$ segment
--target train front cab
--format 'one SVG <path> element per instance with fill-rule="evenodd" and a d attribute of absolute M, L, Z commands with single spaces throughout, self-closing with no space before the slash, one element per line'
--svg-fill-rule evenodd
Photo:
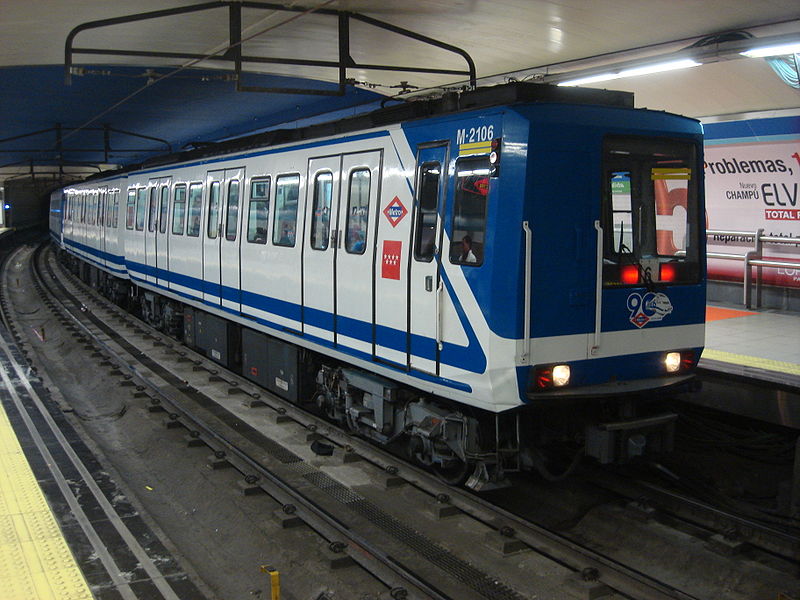
<path fill-rule="evenodd" d="M 556 136 L 552 125 L 531 130 L 528 158 L 532 173 L 529 200 L 532 210 L 530 313 L 530 366 L 519 369 L 525 402 L 535 407 L 563 408 L 566 413 L 585 415 L 583 430 L 587 453 L 604 463 L 625 460 L 641 454 L 670 450 L 675 415 L 649 407 L 664 392 L 689 383 L 704 344 L 705 274 L 701 135 L 696 121 L 662 113 L 571 106 L 573 123 L 559 127 Z"/>

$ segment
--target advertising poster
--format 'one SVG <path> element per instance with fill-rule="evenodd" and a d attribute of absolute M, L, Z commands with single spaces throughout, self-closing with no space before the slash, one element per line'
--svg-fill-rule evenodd
<path fill-rule="evenodd" d="M 707 251 L 743 255 L 754 248 L 754 232 L 761 228 L 766 236 L 800 238 L 800 115 L 791 117 L 704 124 L 706 134 L 705 155 L 705 176 L 707 229 L 749 233 L 708 234 Z M 800 288 L 800 244 L 763 244 L 763 258 L 798 262 L 798 268 L 763 268 L 762 281 L 767 284 Z M 743 273 L 742 261 L 708 258 L 708 279 L 741 281 Z M 759 128 L 769 133 L 758 135 Z"/>

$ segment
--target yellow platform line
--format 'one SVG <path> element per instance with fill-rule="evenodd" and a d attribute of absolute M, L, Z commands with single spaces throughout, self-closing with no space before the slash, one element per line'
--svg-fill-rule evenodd
<path fill-rule="evenodd" d="M 763 358 L 737 354 L 705 348 L 702 354 L 702 358 L 735 364 L 753 368 L 766 370 L 794 375 L 800 376 L 800 364 L 774 360 Z"/>
<path fill-rule="evenodd" d="M 72 554 L 62 534 L 21 448 L 4 408 L 0 404 L 0 597 L 4 600 L 89 600 L 93 598 L 87 583 Z"/>

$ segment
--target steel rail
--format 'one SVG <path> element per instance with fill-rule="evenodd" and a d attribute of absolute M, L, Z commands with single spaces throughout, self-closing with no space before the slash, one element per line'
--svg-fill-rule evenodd
<path fill-rule="evenodd" d="M 350 542 L 343 550 L 359 565 L 392 589 L 405 588 L 412 598 L 450 600 L 437 587 L 419 577 L 382 551 L 366 538 L 351 530 L 348 526 L 326 511 L 238 447 L 235 443 L 216 431 L 213 426 L 182 406 L 180 401 L 158 384 L 152 381 L 132 362 L 133 356 L 129 359 L 98 337 L 95 332 L 73 313 L 45 281 L 40 272 L 34 268 L 34 275 L 74 323 L 100 347 L 134 375 L 156 396 L 167 403 L 175 413 L 180 414 L 188 423 L 183 424 L 187 429 L 201 432 L 199 437 L 213 450 L 225 450 L 225 459 L 244 475 L 256 473 L 260 476 L 257 485 L 284 507 L 293 506 L 296 510 L 295 514 L 320 536 L 333 543 L 346 539 Z M 109 328 L 97 317 L 87 312 L 80 313 L 101 331 Z M 76 307 L 83 304 L 62 286 L 62 292 L 71 297 Z M 51 275 L 54 280 L 56 275 L 48 267 Z"/>
<path fill-rule="evenodd" d="M 350 446 L 360 455 L 383 468 L 391 468 L 409 483 L 435 497 L 447 497 L 447 502 L 471 517 L 497 531 L 511 532 L 514 538 L 521 541 L 535 551 L 563 566 L 578 573 L 592 568 L 597 574 L 597 581 L 625 595 L 641 600 L 698 600 L 697 597 L 662 582 L 642 572 L 627 566 L 610 557 L 572 541 L 558 533 L 532 523 L 463 489 L 450 487 L 433 478 L 428 472 L 406 463 L 398 468 L 396 459 L 365 441 L 339 432 L 338 443 Z M 269 396 L 301 424 L 323 423 L 330 428 L 331 424 L 311 416 L 292 404 Z M 262 401 L 268 392 L 260 391 Z"/>

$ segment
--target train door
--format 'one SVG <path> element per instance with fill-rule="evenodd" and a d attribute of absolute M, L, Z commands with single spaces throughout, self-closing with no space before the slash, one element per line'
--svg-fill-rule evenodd
<path fill-rule="evenodd" d="M 341 173 L 341 190 L 335 228 L 335 262 L 332 277 L 335 287 L 335 343 L 372 355 L 374 351 L 373 316 L 373 274 L 376 244 L 375 239 L 375 221 L 378 217 L 377 211 L 381 177 L 381 151 L 343 155 Z"/>
<path fill-rule="evenodd" d="M 302 297 L 303 305 L 302 316 L 305 333 L 331 343 L 335 342 L 334 329 L 335 300 L 334 271 L 336 249 L 338 242 L 336 233 L 337 213 L 340 185 L 341 155 L 309 159 L 308 167 L 308 179 L 306 205 L 306 226 L 302 251 Z"/>
<path fill-rule="evenodd" d="M 220 206 L 225 170 L 207 172 L 206 183 L 207 194 L 206 201 L 206 215 L 205 228 L 200 230 L 200 235 L 203 241 L 203 279 L 202 288 L 203 300 L 209 303 L 219 305 L 221 301 L 220 259 L 219 239 L 220 229 Z"/>
<path fill-rule="evenodd" d="M 105 213 L 109 196 L 108 187 L 104 187 L 100 189 L 99 198 L 99 203 L 97 213 L 97 228 L 99 236 L 99 245 L 100 263 L 108 267 L 107 252 L 105 217 Z"/>
<path fill-rule="evenodd" d="M 408 358 L 410 368 L 438 375 L 439 356 L 441 349 L 441 297 L 444 292 L 440 274 L 441 262 L 442 213 L 446 189 L 448 146 L 447 142 L 418 148 L 417 157 L 412 250 L 410 261 L 409 291 L 410 303 Z"/>
<path fill-rule="evenodd" d="M 239 224 L 240 220 L 240 200 L 244 186 L 245 178 L 244 168 L 230 169 L 225 170 L 224 195 L 224 210 L 220 238 L 220 267 L 221 303 L 223 307 L 234 310 L 237 314 L 241 312 L 241 285 Z"/>
<path fill-rule="evenodd" d="M 240 297 L 238 227 L 239 198 L 244 168 L 211 171 L 207 175 L 207 189 L 208 189 L 205 232 L 201 232 L 203 239 L 203 298 L 206 302 L 240 311 Z M 231 231 L 226 224 L 226 217 L 230 217 Z M 231 205 L 230 215 L 228 209 Z"/>
<path fill-rule="evenodd" d="M 146 221 L 144 229 L 145 245 L 145 278 L 148 283 L 158 284 L 158 269 L 158 236 L 160 197 L 160 189 L 169 188 L 170 178 L 157 178 L 148 180 L 147 195 Z"/>
<path fill-rule="evenodd" d="M 169 241 L 168 228 L 169 209 L 170 199 L 170 188 L 169 181 L 163 183 L 159 186 L 158 195 L 158 224 L 156 234 L 156 278 L 157 284 L 165 288 L 169 286 L 169 279 L 167 274 L 169 269 L 168 264 Z"/>

